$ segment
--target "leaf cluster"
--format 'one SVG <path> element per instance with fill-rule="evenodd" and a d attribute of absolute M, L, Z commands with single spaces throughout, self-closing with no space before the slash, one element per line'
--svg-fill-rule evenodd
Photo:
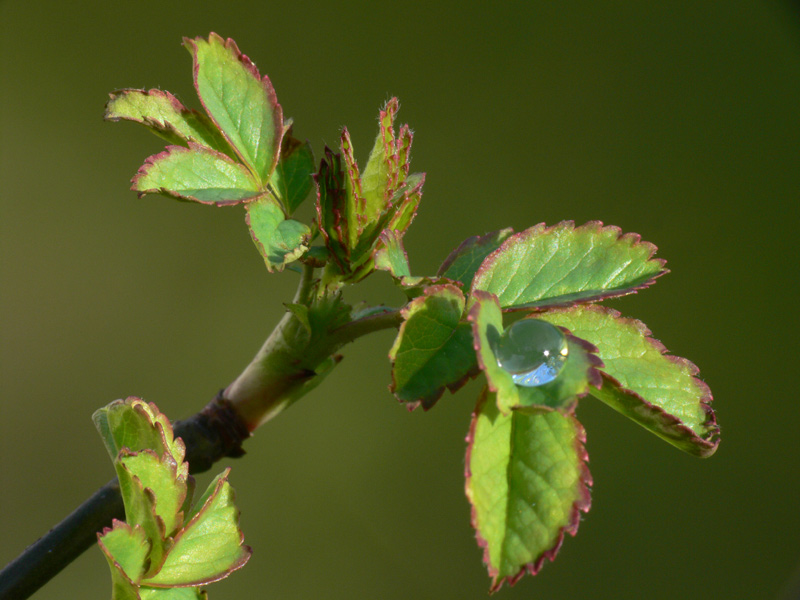
<path fill-rule="evenodd" d="M 446 389 L 455 390 L 471 377 L 483 372 L 486 382 L 473 415 L 469 436 L 466 466 L 466 490 L 473 507 L 472 518 L 493 582 L 493 592 L 505 582 L 514 583 L 526 572 L 536 574 L 546 558 L 553 559 L 566 533 L 576 533 L 580 512 L 589 510 L 591 477 L 586 464 L 585 431 L 574 415 L 580 397 L 594 396 L 677 447 L 699 456 L 711 456 L 719 442 L 719 430 L 709 405 L 711 394 L 689 361 L 668 355 L 642 323 L 594 304 L 604 299 L 626 295 L 648 286 L 666 271 L 663 260 L 653 258 L 655 247 L 633 235 L 594 221 L 579 227 L 565 221 L 549 228 L 542 223 L 516 234 L 508 229 L 468 239 L 445 260 L 436 275 L 453 283 L 428 287 L 402 310 L 404 319 L 391 352 L 394 393 L 401 402 L 430 409 Z M 556 380 L 536 387 L 518 386 L 496 357 L 497 339 L 519 317 L 544 320 L 561 329 L 568 338 L 568 360 Z"/>
<path fill-rule="evenodd" d="M 425 175 L 410 171 L 411 129 L 395 124 L 399 103 L 392 97 L 379 113 L 377 136 L 365 166 L 359 167 L 347 128 L 342 131 L 338 153 L 326 147 L 317 170 L 309 144 L 296 140 L 270 83 L 232 41 L 213 35 L 184 42 L 192 55 L 195 87 L 206 114 L 187 109 L 170 94 L 156 90 L 122 90 L 111 95 L 106 118 L 138 121 L 171 143 L 165 151 L 147 159 L 132 183 L 138 193 L 161 193 L 178 199 L 220 205 L 244 204 L 251 235 L 269 271 L 280 271 L 295 260 L 304 263 L 304 281 L 297 299 L 287 306 L 296 324 L 283 338 L 283 348 L 293 348 L 284 364 L 305 367 L 311 376 L 327 373 L 339 359 L 332 353 L 342 344 L 344 329 L 367 332 L 380 315 L 398 314 L 399 332 L 389 354 L 392 365 L 391 392 L 410 408 L 432 409 L 446 388 L 454 392 L 471 378 L 482 376 L 485 382 L 471 419 L 466 460 L 466 493 L 472 505 L 472 519 L 492 580 L 492 591 L 540 569 L 545 559 L 555 557 L 565 533 L 576 533 L 580 513 L 589 510 L 591 482 L 583 427 L 575 416 L 580 398 L 594 397 L 681 449 L 699 456 L 711 456 L 719 444 L 719 429 L 710 406 L 711 395 L 691 362 L 670 355 L 643 324 L 597 304 L 647 288 L 666 272 L 664 260 L 653 258 L 657 247 L 636 235 L 593 221 L 577 227 L 570 221 L 536 225 L 519 232 L 506 229 L 467 239 L 447 257 L 435 275 L 413 275 L 402 240 L 419 207 Z M 521 386 L 497 361 L 497 339 L 518 319 L 539 319 L 553 325 L 567 338 L 567 360 L 556 378 L 539 386 Z M 350 307 L 338 295 L 343 286 L 357 283 L 376 270 L 387 271 L 409 300 L 402 308 Z M 292 215 L 316 188 L 315 218 L 306 225 Z M 140 524 L 147 536 L 158 531 Z"/>
<path fill-rule="evenodd" d="M 125 508 L 126 522 L 118 521 L 98 534 L 98 543 L 112 570 L 112 600 L 204 600 L 207 596 L 200 586 L 222 579 L 246 563 L 251 553 L 238 526 L 239 511 L 234 504 L 234 493 L 228 481 L 229 469 L 218 475 L 199 498 L 193 502 L 195 484 L 185 460 L 185 447 L 181 438 L 174 438 L 171 423 L 154 405 L 131 397 L 113 402 L 93 415 L 93 420 L 114 463 Z"/>

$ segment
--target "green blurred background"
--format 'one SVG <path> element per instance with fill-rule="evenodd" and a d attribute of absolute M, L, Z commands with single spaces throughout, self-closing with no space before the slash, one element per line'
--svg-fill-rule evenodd
<path fill-rule="evenodd" d="M 180 38 L 216 32 L 233 38 L 272 80 L 285 111 L 319 154 L 347 124 L 361 161 L 372 145 L 378 108 L 393 94 L 401 99 L 400 118 L 416 130 L 413 167 L 428 174 L 422 208 L 405 241 L 414 273 L 432 273 L 451 248 L 468 236 L 511 225 L 518 230 L 542 221 L 602 219 L 655 242 L 673 272 L 648 291 L 612 303 L 624 313 L 644 320 L 671 351 L 697 362 L 713 391 L 724 438 L 716 457 L 703 461 L 683 454 L 591 399 L 580 405 L 594 477 L 593 508 L 553 563 L 498 598 L 568 599 L 776 598 L 800 583 L 800 414 L 797 396 L 797 203 L 800 196 L 800 12 L 795 4 L 767 1 L 511 3 L 378 2 L 13 2 L 0 2 L 1 194 L 0 563 L 6 563 L 112 476 L 112 467 L 88 417 L 96 408 L 127 394 L 143 396 L 175 419 L 194 413 L 244 368 L 292 295 L 296 275 L 268 275 L 244 227 L 242 209 L 185 205 L 158 196 L 137 200 L 127 183 L 142 161 L 164 145 L 142 128 L 101 121 L 107 92 L 122 87 L 161 87 L 195 106 L 188 55 Z M 347 347 L 345 360 L 320 389 L 266 426 L 246 446 L 248 456 L 231 463 L 247 542 L 256 549 L 249 566 L 211 589 L 211 599 L 485 598 L 488 585 L 463 492 L 463 440 L 479 385 L 445 396 L 430 413 L 407 413 L 388 393 L 390 332 Z M 110 580 L 102 553 L 92 548 L 34 597 L 39 599 L 108 598 Z M 350 299 L 398 301 L 386 277 L 375 276 Z"/>

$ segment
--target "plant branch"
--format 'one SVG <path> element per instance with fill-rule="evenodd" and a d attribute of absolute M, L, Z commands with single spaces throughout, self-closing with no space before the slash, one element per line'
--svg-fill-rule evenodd
<path fill-rule="evenodd" d="M 5 567 L 0 574 L 0 600 L 23 600 L 29 597 L 87 549 L 96 543 L 98 532 L 111 525 L 113 519 L 124 519 L 124 507 L 120 494 L 118 482 L 116 478 L 100 489 L 72 513 Z M 241 424 L 227 401 L 219 395 L 201 411 L 193 416 L 174 425 L 175 435 L 181 437 L 186 445 L 186 458 L 193 474 L 209 470 L 213 464 L 224 456 L 235 457 L 243 455 L 241 444 L 250 434 Z"/>
<path fill-rule="evenodd" d="M 217 461 L 224 457 L 238 457 L 245 453 L 240 445 L 261 424 L 272 418 L 313 388 L 340 359 L 335 353 L 346 344 L 364 335 L 384 329 L 398 327 L 402 320 L 400 310 L 389 310 L 344 324 L 330 332 L 310 348 L 301 323 L 292 312 L 286 313 L 251 363 L 233 383 L 220 393 L 199 413 L 174 425 L 175 434 L 184 440 L 191 473 L 206 472 Z M 82 553 L 96 543 L 97 533 L 112 524 L 112 519 L 124 519 L 124 508 L 119 492 L 118 481 L 114 479 L 100 489 L 72 513 L 0 571 L 0 600 L 23 600 L 28 598 Z M 294 299 L 295 303 L 307 305 L 312 301 L 315 282 L 313 267 L 305 266 Z"/>

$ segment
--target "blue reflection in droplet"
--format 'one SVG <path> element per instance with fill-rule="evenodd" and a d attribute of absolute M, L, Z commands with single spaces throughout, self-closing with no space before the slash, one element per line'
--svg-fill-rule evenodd
<path fill-rule="evenodd" d="M 528 318 L 516 322 L 504 330 L 493 347 L 498 365 L 510 373 L 514 382 L 518 385 L 528 387 L 536 387 L 553 381 L 558 375 L 567 361 L 568 349 L 566 337 L 562 331 L 548 322 L 533 318 Z"/>

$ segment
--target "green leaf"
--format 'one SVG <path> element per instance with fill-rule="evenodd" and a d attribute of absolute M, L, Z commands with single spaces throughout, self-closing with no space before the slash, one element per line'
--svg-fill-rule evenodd
<path fill-rule="evenodd" d="M 315 299 L 309 308 L 307 315 L 308 324 L 311 333 L 308 345 L 313 346 L 326 337 L 330 336 L 331 332 L 350 322 L 352 306 L 343 300 L 341 293 L 332 293 Z"/>
<path fill-rule="evenodd" d="M 183 507 L 191 489 L 191 480 L 188 474 L 188 463 L 184 463 L 185 447 L 180 437 L 175 439 L 170 421 L 155 406 L 135 397 L 113 402 L 93 415 L 93 419 L 114 461 L 128 523 L 141 526 L 151 543 L 150 560 L 151 569 L 157 567 L 164 556 L 167 545 L 166 538 L 180 526 L 183 520 Z"/>
<path fill-rule="evenodd" d="M 146 489 L 141 480 L 137 477 L 120 461 L 115 461 L 115 465 L 120 487 L 120 491 L 125 508 L 126 520 L 128 524 L 141 527 L 150 542 L 150 569 L 156 568 L 164 559 L 167 549 L 165 524 L 157 515 L 156 507 L 157 501 L 156 497 L 152 490 Z M 123 450 L 121 454 L 127 452 Z"/>
<path fill-rule="evenodd" d="M 341 154 L 334 154 L 327 147 L 316 178 L 318 192 L 317 212 L 320 227 L 333 260 L 323 278 L 323 286 L 332 289 L 346 282 L 356 283 L 375 270 L 375 252 L 380 249 L 379 236 L 388 229 L 403 234 L 415 216 L 421 197 L 424 174 L 408 175 L 412 134 L 406 125 L 401 128 L 399 136 L 395 136 L 393 126 L 398 104 L 394 97 L 380 113 L 380 130 L 365 170 L 361 174 L 355 159 L 349 133 L 344 128 L 341 138 Z"/>
<path fill-rule="evenodd" d="M 310 194 L 314 186 L 312 176 L 315 171 L 314 158 L 309 142 L 302 143 L 293 138 L 288 131 L 282 142 L 281 157 L 271 178 L 270 183 L 286 209 L 287 214 L 291 215 Z"/>
<path fill-rule="evenodd" d="M 407 403 L 410 409 L 422 404 L 425 410 L 431 408 L 447 388 L 454 392 L 478 372 L 472 341 L 471 326 L 461 321 L 465 300 L 459 289 L 451 285 L 428 286 L 423 295 L 415 299 L 402 309 L 404 319 L 389 355 L 392 362 L 392 382 L 390 389 L 401 402 Z"/>
<path fill-rule="evenodd" d="M 111 569 L 113 585 L 114 589 L 119 588 L 114 597 L 125 598 L 136 598 L 131 596 L 128 586 L 137 583 L 145 572 L 150 545 L 144 530 L 140 527 L 131 527 L 126 523 L 113 519 L 111 528 L 105 528 L 98 536 L 98 543 L 108 562 Z"/>
<path fill-rule="evenodd" d="M 504 329 L 502 310 L 494 294 L 478 291 L 471 297 L 474 303 L 468 314 L 468 320 L 472 325 L 472 330 L 478 366 L 486 376 L 490 391 L 495 393 L 504 414 L 510 414 L 510 407 L 520 405 L 519 388 L 514 382 L 510 374 L 498 364 L 493 349 L 496 345 Z"/>
<path fill-rule="evenodd" d="M 292 303 L 285 303 L 284 305 L 297 319 L 301 324 L 310 337 L 312 330 L 309 318 L 309 306 L 304 304 Z"/>
<path fill-rule="evenodd" d="M 267 268 L 270 272 L 283 270 L 285 265 L 295 260 L 305 252 L 310 238 L 310 230 L 308 226 L 298 221 L 291 219 L 286 219 L 283 209 L 275 199 L 269 196 L 265 196 L 246 205 L 246 221 L 255 244 L 265 261 Z"/>
<path fill-rule="evenodd" d="M 569 413 L 574 410 L 577 399 L 589 392 L 590 386 L 600 387 L 600 375 L 597 368 L 603 364 L 593 353 L 597 350 L 589 344 L 566 333 L 569 352 L 567 361 L 555 379 L 549 383 L 535 387 L 518 386 L 512 378 L 511 374 L 499 365 L 494 350 L 504 329 L 503 315 L 496 296 L 478 290 L 473 296 L 474 304 L 469 313 L 468 320 L 471 324 L 478 366 L 485 373 L 490 391 L 495 392 L 499 410 L 506 415 L 514 410 L 532 413 L 556 410 Z"/>
<path fill-rule="evenodd" d="M 109 561 L 111 571 L 112 585 L 111 600 L 140 600 L 141 598 L 138 593 L 137 586 L 129 581 L 118 566 Z"/>
<path fill-rule="evenodd" d="M 220 132 L 207 116 L 187 108 L 174 96 L 168 92 L 156 89 L 147 90 L 131 89 L 123 89 L 111 93 L 109 101 L 106 106 L 105 119 L 111 121 L 128 120 L 142 124 L 171 144 L 188 146 L 189 142 L 197 142 L 231 157 L 234 153 Z"/>
<path fill-rule="evenodd" d="M 411 276 L 407 257 L 402 240 L 403 232 L 391 229 L 385 229 L 380 235 L 374 252 L 372 265 L 375 269 L 388 271 L 405 295 L 409 298 L 415 298 L 421 296 L 430 286 L 445 285 L 452 285 L 457 283 L 444 277 Z"/>
<path fill-rule="evenodd" d="M 402 243 L 402 234 L 392 230 L 385 230 L 381 233 L 380 238 L 381 243 L 375 253 L 375 268 L 388 271 L 394 278 L 399 279 L 410 276 L 410 270 L 407 256 Z"/>
<path fill-rule="evenodd" d="M 207 600 L 207 594 L 204 590 L 194 587 L 158 588 L 140 587 L 139 592 L 141 600 Z"/>
<path fill-rule="evenodd" d="M 160 571 L 141 583 L 150 587 L 195 586 L 220 580 L 245 564 L 250 557 L 251 549 L 243 544 L 243 537 L 238 525 L 239 510 L 235 507 L 233 490 L 226 480 L 230 469 L 226 469 L 223 473 L 216 477 L 196 506 L 186 527 L 178 533 Z"/>
<path fill-rule="evenodd" d="M 564 532 L 576 534 L 581 512 L 589 511 L 591 477 L 585 462 L 589 459 L 584 448 L 585 434 L 581 425 L 574 417 L 556 411 L 533 415 L 517 412 L 506 415 L 499 413 L 493 393 L 485 389 L 474 412 L 468 439 L 466 466 L 466 493 L 472 505 L 472 519 L 492 581 L 491 592 L 497 591 L 506 580 L 511 586 L 527 572 L 535 576 L 547 558 L 553 560 L 563 540 Z"/>
<path fill-rule="evenodd" d="M 597 398 L 682 450 L 704 457 L 714 453 L 719 443 L 719 428 L 710 404 L 712 397 L 708 386 L 696 377 L 699 369 L 688 360 L 670 355 L 660 342 L 651 338 L 651 333 L 643 323 L 637 320 L 621 317 L 618 311 L 596 306 L 585 306 L 542 313 L 541 317 L 549 322 L 566 327 L 575 335 L 597 346 L 599 355 L 605 364 L 602 388 L 591 392 Z"/>
<path fill-rule="evenodd" d="M 140 197 L 148 193 L 158 193 L 184 200 L 199 202 L 203 204 L 230 205 L 254 199 L 264 193 L 247 168 L 223 154 L 200 145 L 189 143 L 189 147 L 177 146 L 168 146 L 166 151 L 148 158 L 132 180 L 132 190 L 137 191 Z"/>
<path fill-rule="evenodd" d="M 318 218 L 318 226 L 336 266 L 341 273 L 347 273 L 349 269 L 349 256 L 347 222 L 345 215 L 347 198 L 344 181 L 346 177 L 342 167 L 341 155 L 333 152 L 327 146 L 324 150 L 324 157 L 321 161 L 318 173 L 313 178 L 317 187 L 317 201 L 316 210 Z"/>
<path fill-rule="evenodd" d="M 361 180 L 357 163 L 354 156 L 353 146 L 347 128 L 343 127 L 340 142 L 341 156 L 344 163 L 343 198 L 339 214 L 342 238 L 348 257 L 357 246 L 359 239 L 369 222 L 365 215 L 365 202 L 361 186 Z"/>
<path fill-rule="evenodd" d="M 156 499 L 155 508 L 155 513 L 164 525 L 164 537 L 171 537 L 183 524 L 182 508 L 187 497 L 188 462 L 178 466 L 167 460 L 162 459 L 154 451 L 144 450 L 134 453 L 123 449 L 117 460 L 130 474 L 138 479 L 144 488 L 152 491 Z"/>
<path fill-rule="evenodd" d="M 394 134 L 394 120 L 399 107 L 398 98 L 391 98 L 380 112 L 379 117 L 379 124 L 380 128 L 366 166 L 361 177 L 361 191 L 363 195 L 363 205 L 359 212 L 364 218 L 364 222 L 368 223 L 376 221 L 384 211 L 398 182 L 399 157 Z M 406 142 L 410 147 L 410 138 Z"/>
<path fill-rule="evenodd" d="M 577 400 L 601 386 L 602 382 L 601 375 L 597 369 L 603 366 L 601 359 L 596 355 L 597 349 L 587 342 L 571 335 L 564 328 L 569 351 L 568 358 L 562 369 L 553 381 L 539 386 L 531 387 L 518 386 L 519 405 L 507 405 L 512 409 L 524 412 L 537 413 L 546 410 L 559 410 L 563 412 L 570 412 L 574 410 Z"/>
<path fill-rule="evenodd" d="M 438 271 L 438 275 L 460 282 L 469 290 L 474 276 L 481 264 L 487 256 L 499 248 L 502 243 L 514 233 L 512 227 L 479 236 L 474 236 L 466 240 L 451 253 L 442 264 Z"/>
<path fill-rule="evenodd" d="M 396 192 L 393 197 L 391 205 L 387 211 L 386 227 L 401 233 L 405 233 L 416 215 L 419 204 L 421 200 L 422 190 L 425 180 L 425 173 L 415 173 L 408 176 L 404 183 Z"/>
<path fill-rule="evenodd" d="M 193 39 L 184 38 L 184 44 L 193 56 L 195 88 L 205 109 L 239 155 L 263 184 L 267 183 L 277 163 L 281 140 L 284 130 L 282 111 L 268 76 L 261 77 L 256 67 L 249 58 L 241 53 L 232 38 L 225 40 L 215 33 L 211 33 L 208 40 L 200 37 Z"/>
<path fill-rule="evenodd" d="M 115 461 L 121 449 L 136 451 L 147 449 L 155 451 L 159 456 L 169 455 L 172 462 L 177 466 L 183 462 L 185 455 L 185 446 L 181 438 L 175 438 L 171 423 L 158 409 L 156 405 L 135 397 L 128 397 L 127 399 L 114 401 L 94 413 L 92 419 L 101 436 L 112 459 Z"/>
<path fill-rule="evenodd" d="M 590 302 L 629 294 L 652 284 L 657 277 L 667 272 L 663 260 L 651 258 L 657 248 L 634 234 L 622 234 L 618 228 L 593 221 L 576 228 L 570 220 L 548 228 L 542 223 L 510 237 L 493 253 L 487 257 L 476 273 L 472 283 L 472 290 L 484 290 L 495 294 L 504 310 L 528 310 Z"/>

